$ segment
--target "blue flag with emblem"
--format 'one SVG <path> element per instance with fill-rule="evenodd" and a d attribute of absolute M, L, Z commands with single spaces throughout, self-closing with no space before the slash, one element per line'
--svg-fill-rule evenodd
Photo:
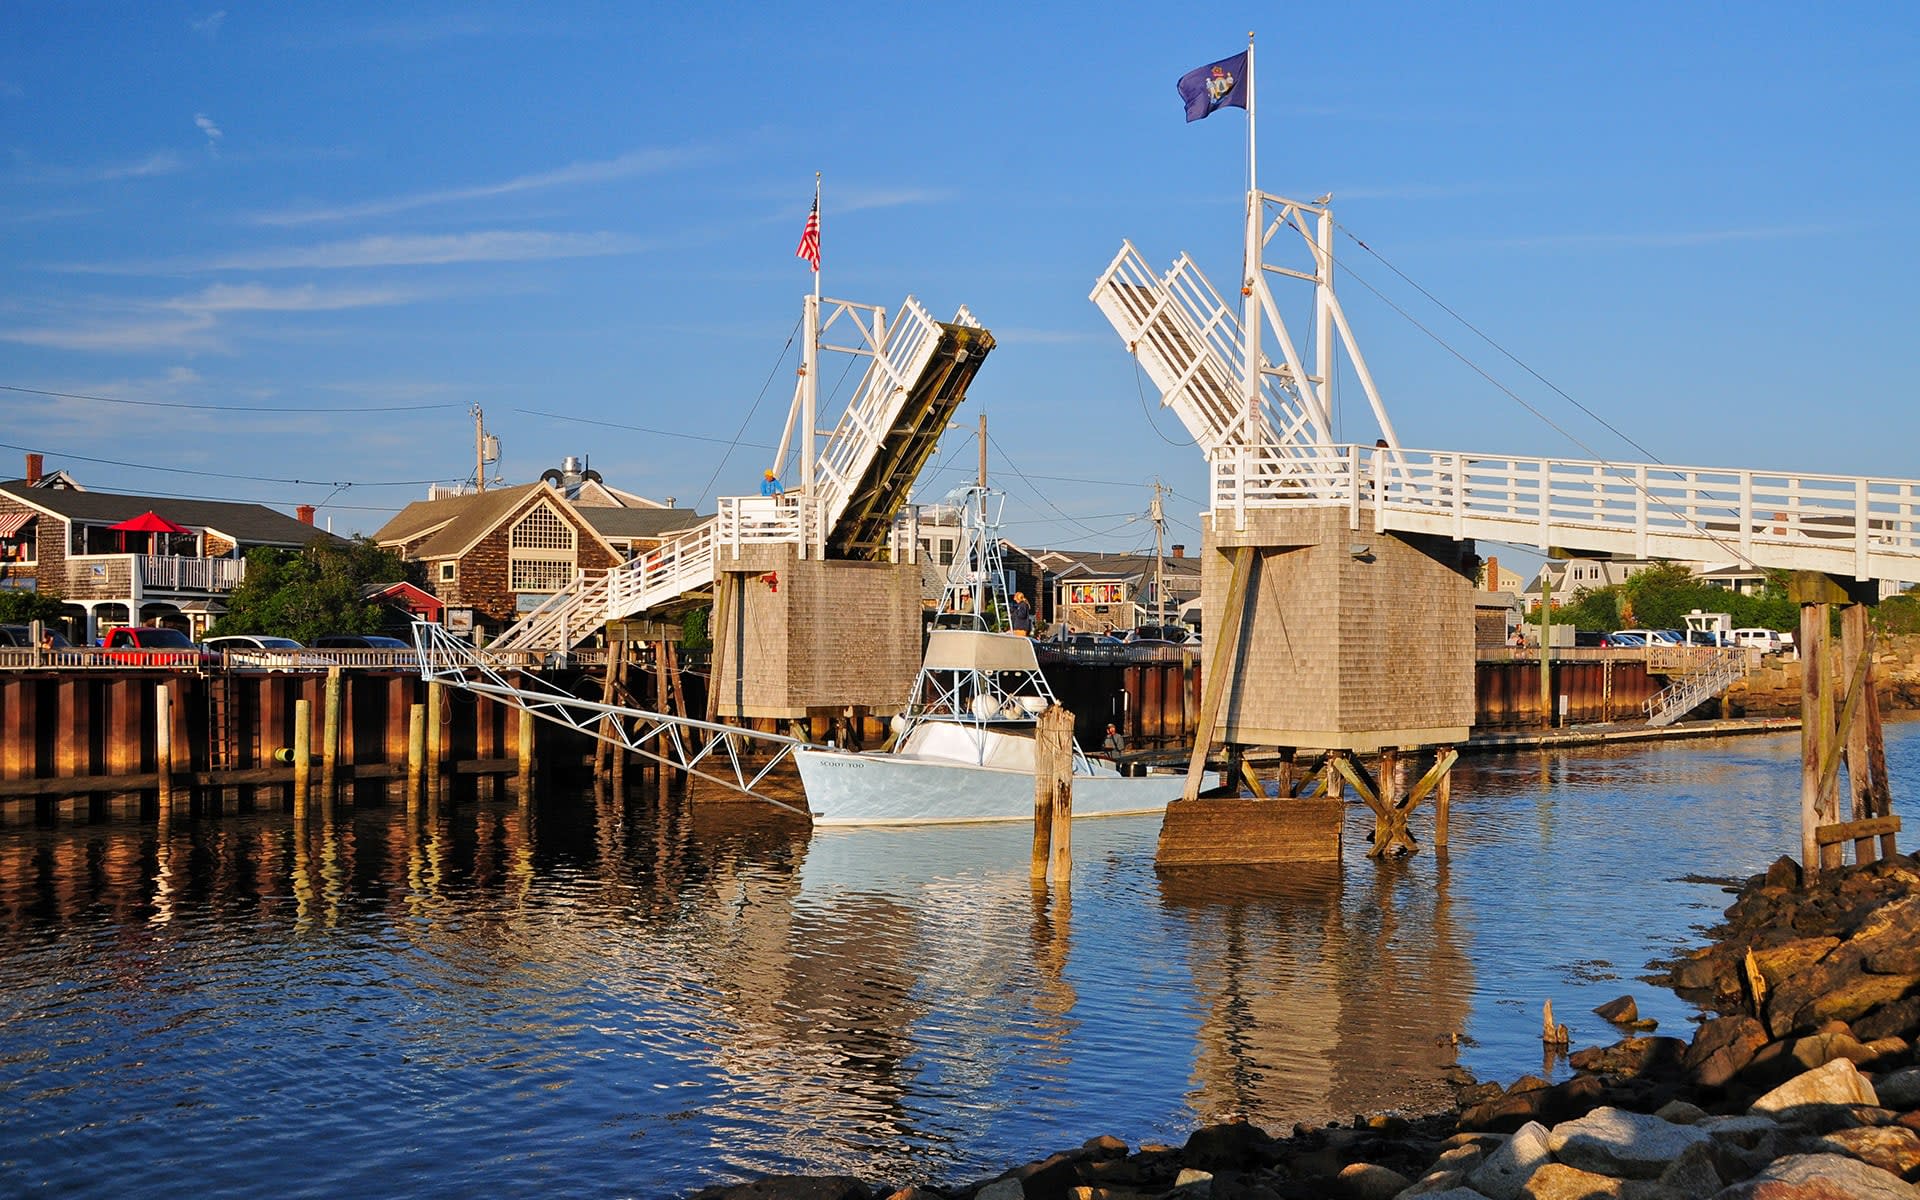
<path fill-rule="evenodd" d="M 1247 108 L 1247 73 L 1248 51 L 1192 70 L 1181 77 L 1176 86 L 1186 108 L 1186 118 L 1189 123 L 1207 117 L 1220 108 L 1228 106 Z"/>

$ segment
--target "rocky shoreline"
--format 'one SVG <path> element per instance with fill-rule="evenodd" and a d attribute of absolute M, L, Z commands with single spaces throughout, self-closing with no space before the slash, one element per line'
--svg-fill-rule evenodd
<path fill-rule="evenodd" d="M 1635 1010 L 1628 996 L 1601 1009 L 1628 1036 L 1569 1056 L 1576 1074 L 1557 1085 L 1530 1076 L 1509 1085 L 1464 1082 L 1452 1111 L 1415 1119 L 1384 1114 L 1277 1137 L 1246 1123 L 1200 1128 L 1181 1146 L 1129 1146 L 1109 1136 L 979 1181 L 949 1186 L 879 1183 L 843 1176 L 777 1176 L 699 1191 L 692 1200 L 1382 1200 L 1419 1196 L 1440 1200 L 1694 1200 L 1920 1199 L 1920 1058 L 1920 860 L 1906 857 L 1822 874 L 1803 887 L 1799 867 L 1787 858 L 1747 882 L 1708 945 L 1663 968 L 1665 984 L 1714 1013 L 1687 1039 L 1633 1033 Z"/>

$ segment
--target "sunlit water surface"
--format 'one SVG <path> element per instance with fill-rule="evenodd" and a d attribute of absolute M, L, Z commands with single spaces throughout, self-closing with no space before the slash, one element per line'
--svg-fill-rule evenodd
<path fill-rule="evenodd" d="M 670 1196 L 752 1173 L 841 1171 L 896 1181 L 965 1181 L 1108 1132 L 1132 1142 L 1182 1140 L 1194 1126 L 1243 1116 L 1268 1127 L 1440 1105 L 1455 1061 L 1486 1079 L 1566 1070 L 1541 1054 L 1540 1003 L 1550 998 L 1580 1045 L 1616 1036 L 1589 1009 L 1629 991 L 1666 1032 L 1688 1033 L 1690 1007 L 1637 978 L 1715 921 L 1730 899 L 1717 881 L 1747 875 L 1797 847 L 1798 736 L 1786 735 L 1464 759 L 1455 774 L 1451 852 L 1382 865 L 1365 858 L 1366 810 L 1350 808 L 1344 865 L 1157 877 L 1152 865 L 1158 818 L 1077 822 L 1070 900 L 1031 888 L 1024 826 L 816 834 L 727 807 L 551 796 L 524 815 L 512 802 L 467 804 L 410 828 L 405 812 L 375 806 L 301 834 L 280 814 L 136 826 L 0 832 L 0 1194 L 187 1196 Z M 1889 725 L 1888 750 L 1897 797 L 1920 778 L 1920 725 Z"/>

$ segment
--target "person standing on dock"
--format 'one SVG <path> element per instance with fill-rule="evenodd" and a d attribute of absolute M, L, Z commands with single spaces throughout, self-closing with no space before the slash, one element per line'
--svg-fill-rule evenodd
<path fill-rule="evenodd" d="M 761 486 L 761 496 L 776 497 L 784 495 L 784 489 L 779 482 L 776 471 L 768 468 L 763 475 L 763 482 Z"/>
<path fill-rule="evenodd" d="M 1103 751 L 1110 755 L 1117 756 L 1125 753 L 1126 745 L 1124 735 L 1119 732 L 1115 724 L 1108 723 L 1103 744 Z"/>
<path fill-rule="evenodd" d="M 1010 621 L 1012 631 L 1023 636 L 1031 638 L 1033 634 L 1033 611 L 1030 603 L 1022 591 L 1016 591 L 1013 598 Z"/>

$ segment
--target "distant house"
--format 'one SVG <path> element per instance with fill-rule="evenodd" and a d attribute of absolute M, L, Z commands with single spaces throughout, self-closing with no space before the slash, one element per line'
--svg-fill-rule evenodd
<path fill-rule="evenodd" d="M 0 587 L 30 589 L 59 594 L 67 603 L 70 637 L 91 642 L 104 626 L 158 621 L 197 636 L 225 609 L 224 600 L 244 576 L 246 551 L 259 547 L 298 549 L 317 542 L 343 544 L 343 540 L 313 526 L 313 506 L 299 505 L 297 519 L 260 504 L 109 493 L 84 489 L 65 471 L 43 472 L 41 455 L 28 454 L 26 477 L 0 484 Z M 152 525 L 147 531 L 114 528 L 128 525 Z"/>
<path fill-rule="evenodd" d="M 491 637 L 570 584 L 579 572 L 604 571 L 658 546 L 665 538 L 709 519 L 690 510 L 675 508 L 608 486 L 569 457 L 565 469 L 547 472 L 540 482 L 453 495 L 441 494 L 409 505 L 373 535 L 376 543 L 426 567 L 424 587 L 446 608 L 446 623 Z"/>
<path fill-rule="evenodd" d="M 1063 622 L 1073 631 L 1100 632 L 1156 622 L 1163 611 L 1168 622 L 1178 621 L 1182 610 L 1198 600 L 1201 592 L 1201 560 L 1185 556 L 1185 546 L 1177 544 L 1157 564 L 1152 554 L 1116 554 L 1075 550 L 1027 549 L 1003 542 L 1006 564 L 1015 574 L 1016 584 L 1036 600 L 1042 620 L 1048 625 Z"/>

